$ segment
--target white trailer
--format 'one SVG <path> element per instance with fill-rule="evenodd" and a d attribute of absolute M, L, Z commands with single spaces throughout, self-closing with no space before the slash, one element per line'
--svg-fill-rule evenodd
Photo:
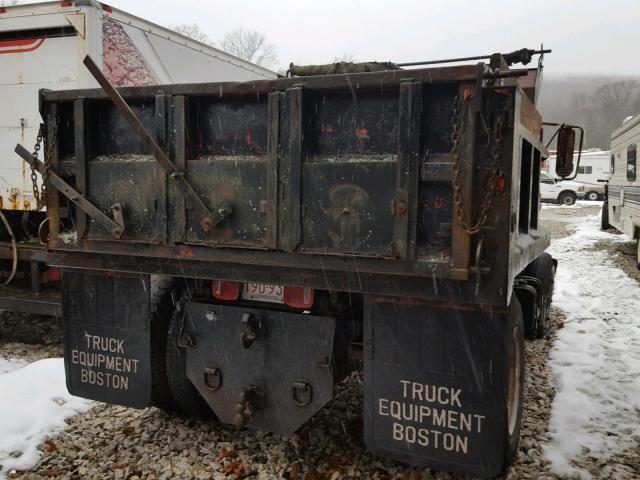
<path fill-rule="evenodd" d="M 30 147 L 34 145 L 41 119 L 38 107 L 38 91 L 42 88 L 57 90 L 97 87 L 97 83 L 81 62 L 88 53 L 100 65 L 111 82 L 118 86 L 134 86 L 221 81 L 244 81 L 277 78 L 276 73 L 181 35 L 171 30 L 93 0 L 51 2 L 0 7 L 0 97 L 2 104 L 0 111 L 0 208 L 12 210 L 36 210 L 29 167 L 13 152 L 17 142 Z"/>
<path fill-rule="evenodd" d="M 640 114 L 624 121 L 622 126 L 615 130 L 611 136 L 611 176 L 607 189 L 607 198 L 603 207 L 602 225 L 604 229 L 611 226 L 637 240 L 640 238 L 640 177 L 637 170 L 637 150 L 640 145 Z M 638 241 L 637 256 L 637 263 L 640 269 L 640 241 Z"/>
<path fill-rule="evenodd" d="M 75 0 L 0 7 L 0 219 L 0 309 L 60 315 L 60 271 L 48 266 L 45 246 L 38 243 L 46 233 L 46 213 L 35 202 L 30 166 L 13 152 L 17 142 L 32 149 L 42 120 L 38 106 L 40 89 L 59 90 L 97 87 L 97 83 L 83 64 L 84 57 L 89 54 L 115 86 L 139 86 L 224 81 L 237 82 L 275 79 L 276 73 L 181 35 L 173 31 L 93 0 Z M 42 180 L 36 175 L 39 186 Z"/>
<path fill-rule="evenodd" d="M 610 173 L 610 152 L 599 149 L 589 149 L 582 152 L 578 166 L 578 157 L 577 152 L 574 156 L 574 163 L 577 167 L 577 173 L 575 169 L 571 176 L 576 175 L 574 181 L 585 185 L 585 194 L 584 198 L 588 200 L 597 200 L 601 199 L 604 192 L 604 186 L 609 179 Z M 543 171 L 552 174 L 555 170 L 556 157 L 552 154 L 544 163 Z"/>

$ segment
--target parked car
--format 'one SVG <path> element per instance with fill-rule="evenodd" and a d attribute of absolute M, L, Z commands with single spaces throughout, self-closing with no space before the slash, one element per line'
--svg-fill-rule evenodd
<path fill-rule="evenodd" d="M 585 188 L 585 192 L 584 199 L 593 201 L 602 200 L 604 196 L 604 184 L 609 180 L 610 174 L 610 152 L 597 149 L 591 149 L 582 152 L 578 166 L 578 155 L 574 153 L 574 163 L 576 166 L 572 175 L 575 174 L 575 181 L 584 184 Z M 545 165 L 542 170 L 548 172 L 553 172 L 555 168 L 556 157 L 553 155 L 545 161 Z"/>
<path fill-rule="evenodd" d="M 562 181 L 544 172 L 540 172 L 540 192 L 542 201 L 555 202 L 570 206 L 575 204 L 576 200 L 580 199 L 584 199 L 587 189 L 584 183 L 572 181 Z"/>

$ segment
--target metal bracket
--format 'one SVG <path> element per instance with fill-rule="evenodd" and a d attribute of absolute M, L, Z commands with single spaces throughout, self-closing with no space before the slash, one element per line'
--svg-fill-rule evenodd
<path fill-rule="evenodd" d="M 48 180 L 51 185 L 72 202 L 81 210 L 107 230 L 111 232 L 116 239 L 120 239 L 123 236 L 125 229 L 122 213 L 122 205 L 116 204 L 112 209 L 118 205 L 119 211 L 118 215 L 114 210 L 115 221 L 110 218 L 78 192 L 74 189 L 53 171 L 49 170 L 48 175 Z M 43 162 L 36 158 L 21 144 L 17 144 L 14 151 L 28 163 L 35 166 L 39 173 L 44 174 L 45 168 Z"/>
<path fill-rule="evenodd" d="M 261 320 L 260 320 L 252 313 L 244 313 L 242 317 L 242 322 L 245 327 L 245 332 L 241 336 L 242 348 L 247 349 L 251 347 L 255 341 L 258 341 L 266 336 L 266 329 Z"/>
<path fill-rule="evenodd" d="M 217 390 L 221 387 L 222 383 L 222 373 L 219 368 L 211 367 L 206 367 L 204 370 L 204 382 L 207 387 L 208 388 L 213 391 Z"/>
<path fill-rule="evenodd" d="M 293 399 L 297 406 L 303 407 L 308 405 L 312 402 L 313 393 L 312 386 L 307 382 L 303 382 L 297 381 L 292 384 L 292 395 Z"/>

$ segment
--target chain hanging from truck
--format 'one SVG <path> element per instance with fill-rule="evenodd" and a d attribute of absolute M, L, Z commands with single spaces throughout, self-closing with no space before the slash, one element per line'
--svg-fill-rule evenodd
<path fill-rule="evenodd" d="M 53 147 L 55 144 L 55 138 L 57 131 L 57 125 L 55 125 L 51 133 L 51 139 L 47 140 L 45 134 L 45 123 L 40 124 L 33 151 L 32 160 L 30 164 L 33 195 L 36 201 L 37 209 L 40 210 L 46 205 L 47 199 L 47 185 L 49 174 L 51 156 Z M 44 146 L 43 157 L 44 171 L 42 175 L 42 185 L 38 187 L 37 170 L 37 162 L 39 151 Z"/>
<path fill-rule="evenodd" d="M 491 174 L 486 185 L 486 190 L 477 219 L 472 225 L 465 219 L 462 194 L 462 188 L 460 184 L 459 134 L 460 122 L 460 104 L 459 97 L 455 96 L 453 103 L 452 130 L 451 135 L 452 147 L 451 152 L 454 159 L 452 185 L 454 193 L 453 197 L 455 206 L 455 214 L 464 231 L 469 234 L 474 234 L 479 232 L 484 225 L 486 223 L 495 192 L 491 187 L 500 176 L 499 167 L 501 157 L 502 141 L 502 131 L 504 123 L 504 111 L 500 112 L 495 121 L 493 132 L 493 143 L 491 151 L 492 159 L 491 168 Z"/>

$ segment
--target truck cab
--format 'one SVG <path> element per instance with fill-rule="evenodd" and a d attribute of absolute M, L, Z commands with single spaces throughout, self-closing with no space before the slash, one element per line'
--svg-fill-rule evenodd
<path fill-rule="evenodd" d="M 546 172 L 540 172 L 540 192 L 542 201 L 557 203 L 568 206 L 574 205 L 577 200 L 583 200 L 588 189 L 586 185 L 580 182 L 569 180 L 561 180 Z"/>

